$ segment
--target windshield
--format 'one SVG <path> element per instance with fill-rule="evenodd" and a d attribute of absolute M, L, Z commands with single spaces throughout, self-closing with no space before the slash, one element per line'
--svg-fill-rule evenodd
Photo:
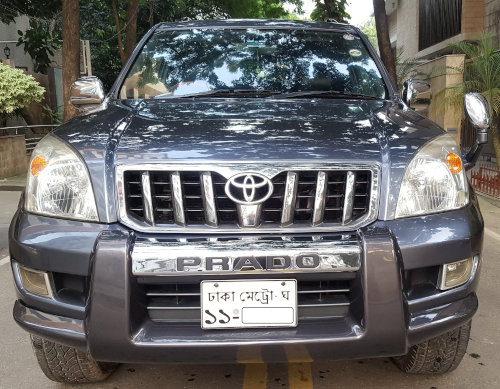
<path fill-rule="evenodd" d="M 215 91 L 212 96 L 226 96 L 228 92 L 241 92 L 241 97 L 261 97 L 266 91 L 270 96 L 285 93 L 317 91 L 334 91 L 343 94 L 354 94 L 386 99 L 387 93 L 383 79 L 375 63 L 359 36 L 343 32 L 284 29 L 248 29 L 213 29 L 167 30 L 156 32 L 143 47 L 120 90 L 120 98 L 125 99 L 172 98 L 199 94 L 203 96 Z"/>

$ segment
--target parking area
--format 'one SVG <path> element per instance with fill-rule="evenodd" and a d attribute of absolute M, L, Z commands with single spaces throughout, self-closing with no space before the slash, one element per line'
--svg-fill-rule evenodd
<path fill-rule="evenodd" d="M 498 280 L 500 273 L 500 208 L 486 199 L 481 199 L 481 207 L 486 224 L 483 265 L 479 290 L 480 306 L 474 321 L 468 351 L 462 363 L 456 371 L 444 376 L 413 376 L 402 373 L 386 358 L 367 360 L 323 362 L 311 362 L 305 350 L 297 349 L 287 353 L 291 363 L 285 364 L 245 363 L 261 361 L 259 349 L 247 350 L 241 355 L 241 364 L 225 365 L 123 365 L 104 383 L 83 386 L 86 388 L 217 388 L 226 389 L 243 388 L 247 389 L 274 388 L 341 388 L 352 387 L 375 388 L 420 388 L 424 389 L 465 388 L 489 388 L 500 387 L 500 355 L 497 351 L 500 341 L 500 335 L 498 331 L 500 316 L 500 291 Z M 8 223 L 17 206 L 20 192 L 0 191 L 0 313 L 0 388 L 55 388 L 70 387 L 50 382 L 40 371 L 32 353 L 28 335 L 13 322 L 11 312 L 15 296 L 8 258 L 7 241 Z"/>

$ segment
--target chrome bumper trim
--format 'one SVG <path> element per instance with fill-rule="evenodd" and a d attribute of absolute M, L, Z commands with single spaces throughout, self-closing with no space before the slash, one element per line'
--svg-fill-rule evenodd
<path fill-rule="evenodd" d="M 283 273 L 306 272 L 353 272 L 359 270 L 361 263 L 361 247 L 357 241 L 310 241 L 306 242 L 282 241 L 250 241 L 246 240 L 222 242 L 155 242 L 147 240 L 140 240 L 135 243 L 132 253 L 132 273 L 136 276 L 159 275 L 185 275 L 200 272 L 204 274 L 222 274 L 247 272 L 254 273 L 276 272 Z"/>

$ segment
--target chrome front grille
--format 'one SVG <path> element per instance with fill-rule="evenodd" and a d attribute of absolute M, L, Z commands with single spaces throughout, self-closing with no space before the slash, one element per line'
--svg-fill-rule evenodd
<path fill-rule="evenodd" d="M 121 222 L 137 230 L 164 232 L 185 230 L 191 232 L 215 231 L 262 232 L 281 230 L 295 231 L 325 230 L 351 230 L 376 219 L 379 171 L 376 165 L 361 165 L 343 166 L 332 164 L 313 166 L 276 165 L 264 167 L 256 166 L 241 165 L 227 166 L 155 165 L 119 166 L 117 172 Z M 257 205 L 247 205 L 235 202 L 227 192 L 228 181 L 234 174 L 251 171 L 263 175 L 273 184 L 269 188 L 270 196 Z M 263 196 L 264 189 L 256 188 L 256 196 Z"/>
<path fill-rule="evenodd" d="M 161 322 L 180 323 L 199 323 L 201 315 L 200 310 L 200 284 L 176 284 L 144 285 L 145 289 L 147 310 L 151 320 Z M 351 280 L 330 280 L 302 281 L 298 280 L 297 288 L 298 316 L 299 321 L 309 320 L 326 319 L 347 316 L 351 302 L 350 289 Z"/>

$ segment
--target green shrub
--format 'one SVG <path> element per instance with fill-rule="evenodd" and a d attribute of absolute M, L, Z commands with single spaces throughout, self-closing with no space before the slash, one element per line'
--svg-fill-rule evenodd
<path fill-rule="evenodd" d="M 0 63 L 0 122 L 7 116 L 33 102 L 40 102 L 43 98 L 45 90 L 33 77 L 25 74 L 21 70 L 15 69 Z"/>

